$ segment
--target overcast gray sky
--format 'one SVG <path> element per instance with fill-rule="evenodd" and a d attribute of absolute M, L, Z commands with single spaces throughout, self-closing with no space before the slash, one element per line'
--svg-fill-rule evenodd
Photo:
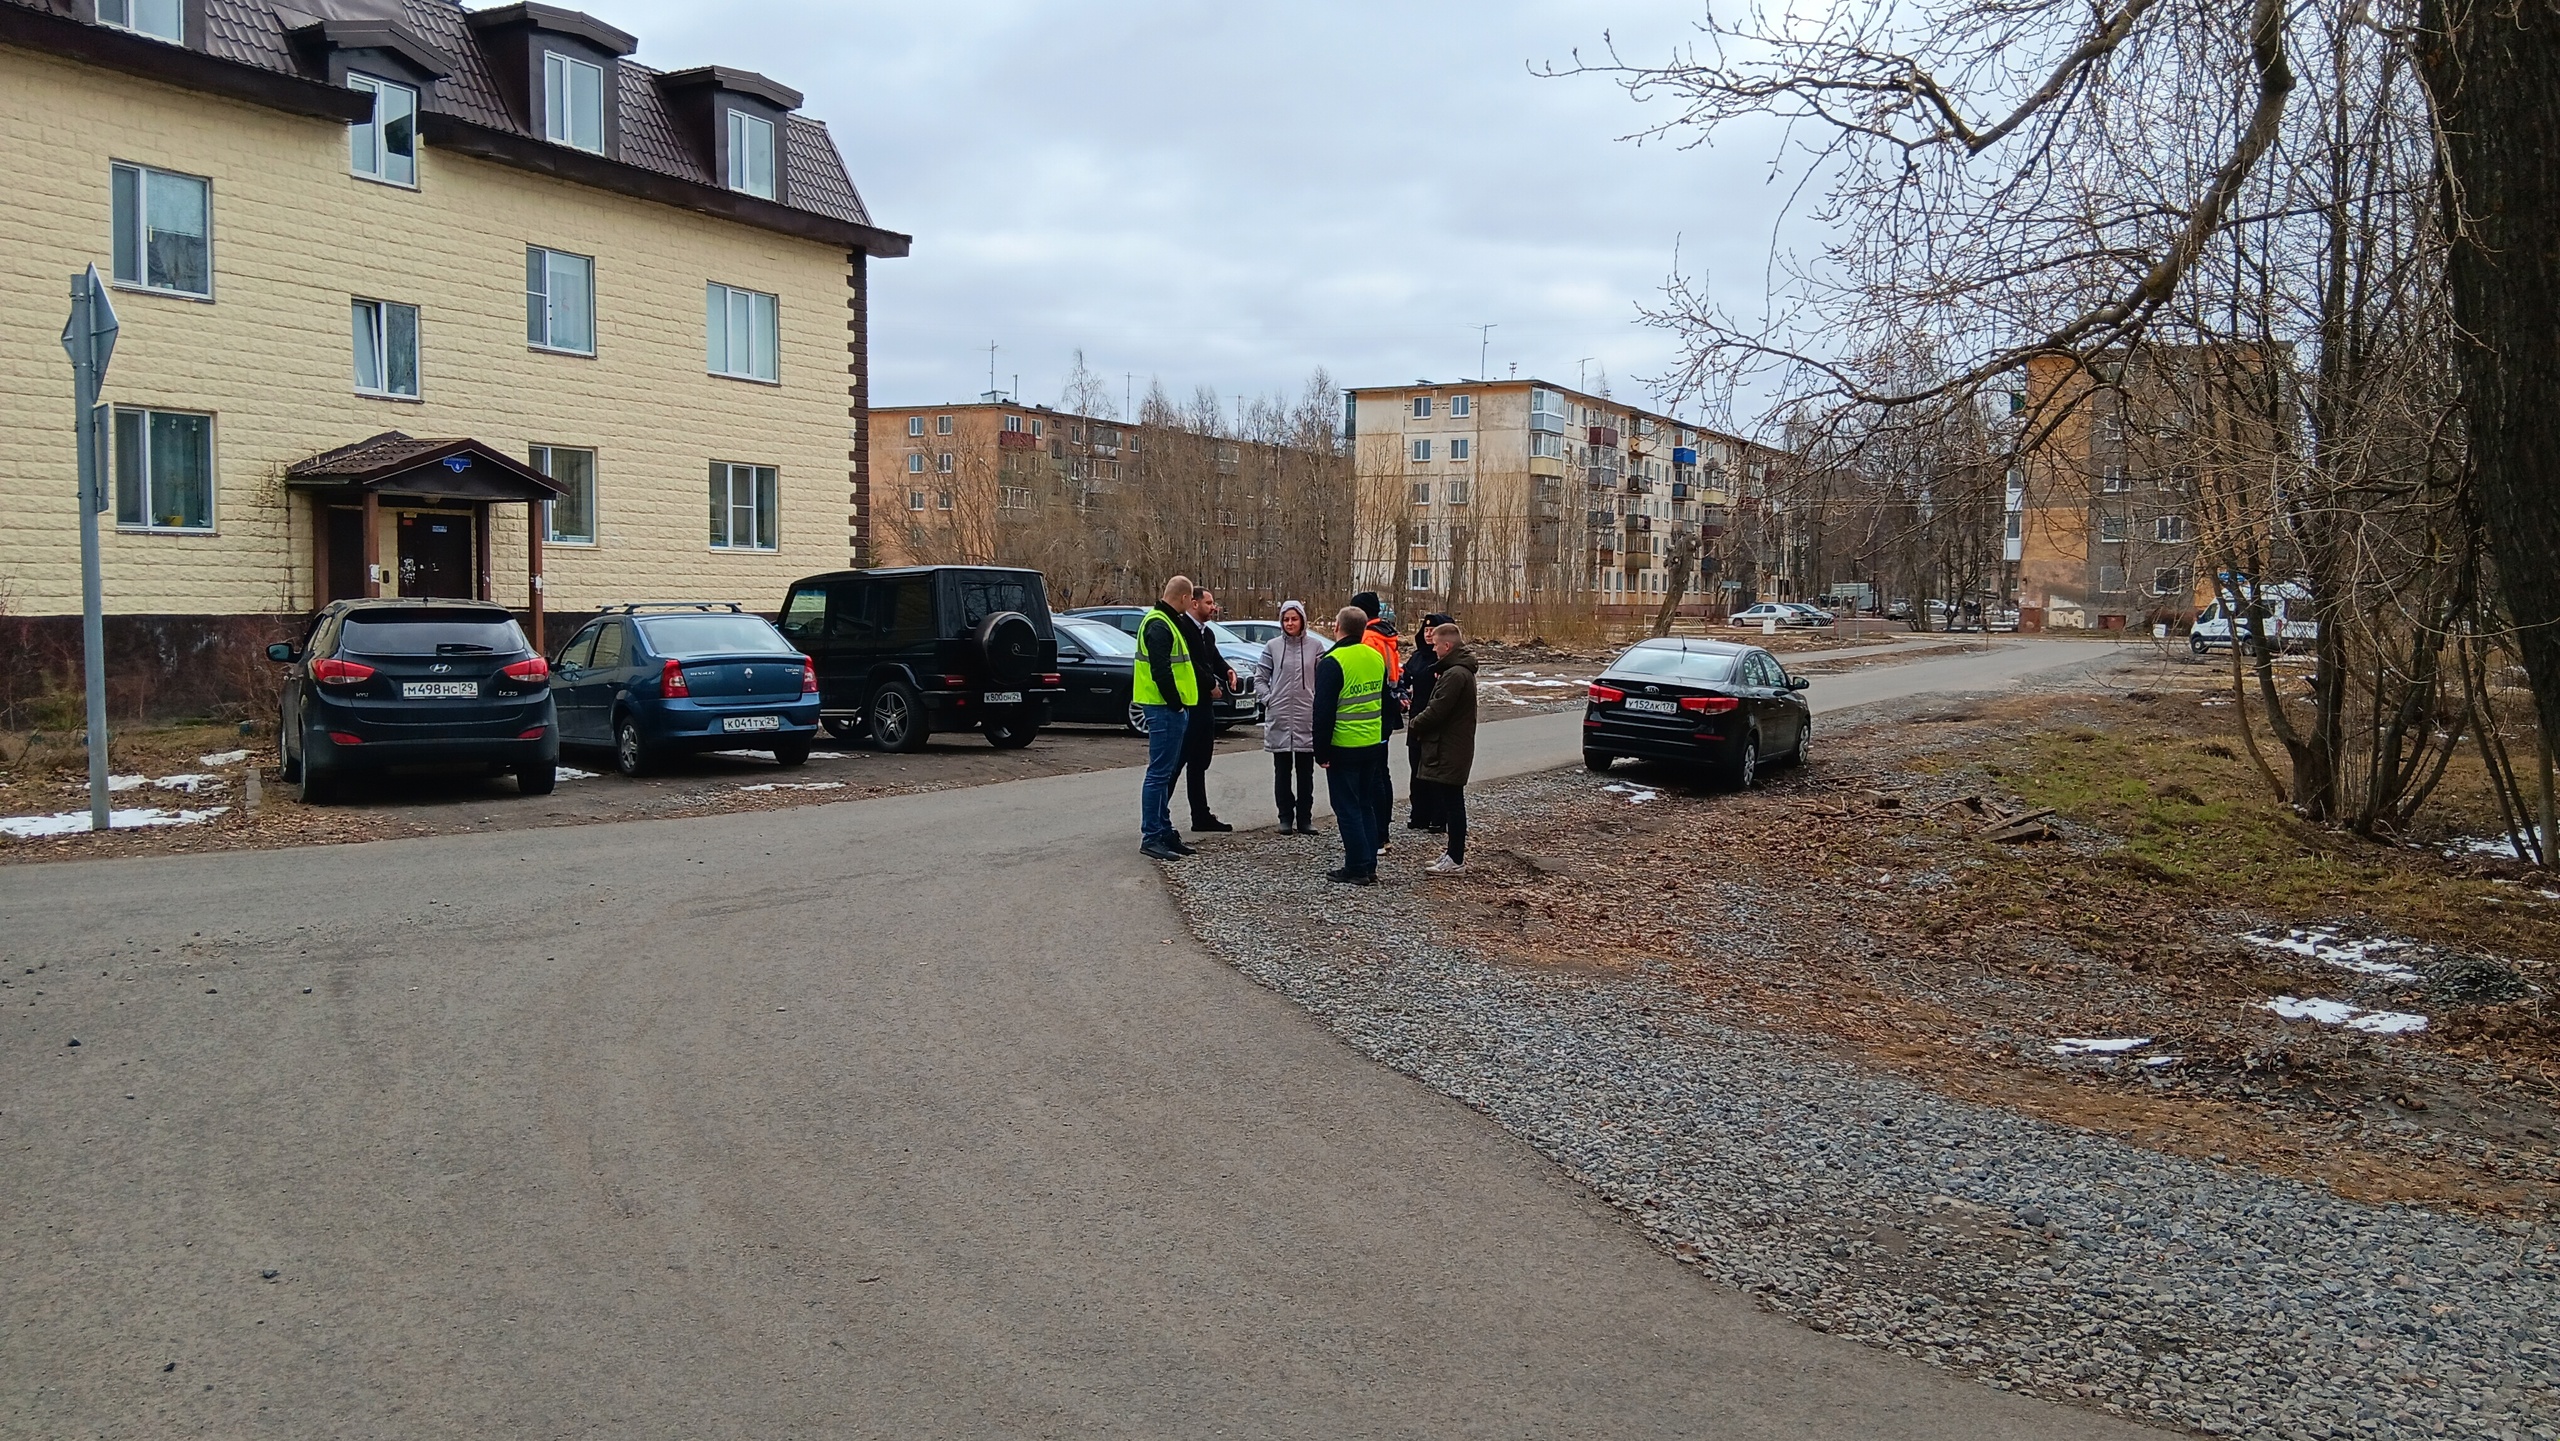
<path fill-rule="evenodd" d="M 1478 323 L 1494 322 L 1487 370 L 1574 383 L 1587 356 L 1625 400 L 1650 399 L 1642 378 L 1665 369 L 1669 340 L 1633 320 L 1672 266 L 1712 274 L 1726 299 L 1758 295 L 1778 196 L 1764 182 L 1764 145 L 1688 150 L 1620 141 L 1655 116 L 1603 78 L 1535 79 L 1530 64 L 1598 54 L 1608 31 L 1631 58 L 1658 59 L 1688 34 L 1699 0 L 1411 0 L 1301 0 L 1281 5 L 1030 0 L 772 0 L 749 7 L 684 0 L 587 0 L 596 14 L 642 37 L 640 60 L 666 68 L 718 62 L 757 70 L 807 93 L 807 112 L 828 121 L 878 224 L 914 235 L 913 256 L 874 265 L 874 397 L 879 404 L 954 401 L 987 389 L 990 341 L 999 386 L 1054 404 L 1076 348 L 1119 391 L 1159 376 L 1178 397 L 1205 383 L 1223 395 L 1295 392 L 1318 364 L 1343 385 L 1470 377 L 1478 370 Z"/>

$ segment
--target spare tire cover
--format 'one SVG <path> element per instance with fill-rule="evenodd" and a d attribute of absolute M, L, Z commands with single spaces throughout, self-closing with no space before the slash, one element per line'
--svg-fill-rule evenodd
<path fill-rule="evenodd" d="M 990 689 L 1020 689 L 1028 685 L 1038 672 L 1042 647 L 1035 623 L 1019 611 L 1004 611 L 987 617 L 977 628 L 974 639 L 980 653 Z"/>

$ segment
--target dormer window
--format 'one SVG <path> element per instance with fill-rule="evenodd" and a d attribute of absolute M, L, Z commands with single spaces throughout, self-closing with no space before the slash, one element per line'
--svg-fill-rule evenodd
<path fill-rule="evenodd" d="M 102 24 L 173 43 L 184 44 L 183 11 L 181 0 L 98 0 L 97 14 Z"/>
<path fill-rule="evenodd" d="M 778 197 L 776 182 L 776 128 L 771 121 L 738 109 L 729 109 L 727 115 L 729 172 L 728 182 L 731 189 L 770 200 Z"/>
<path fill-rule="evenodd" d="M 351 167 L 354 174 L 396 185 L 413 187 L 417 181 L 416 158 L 417 92 L 409 87 L 355 74 L 347 79 L 350 88 L 373 97 L 373 117 L 350 128 Z"/>
<path fill-rule="evenodd" d="M 544 89 L 545 139 L 597 154 L 605 150 L 604 101 L 604 72 L 600 66 L 553 51 L 544 54 Z"/>

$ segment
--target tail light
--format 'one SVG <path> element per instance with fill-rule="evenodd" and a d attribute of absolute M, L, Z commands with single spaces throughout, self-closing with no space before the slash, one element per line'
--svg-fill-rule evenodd
<path fill-rule="evenodd" d="M 969 679 L 963 675 L 944 675 L 941 680 L 944 686 L 951 689 L 960 689 L 964 690 L 969 688 Z"/>
<path fill-rule="evenodd" d="M 1681 711 L 1702 714 L 1721 714 L 1736 711 L 1740 704 L 1737 698 L 1714 696 L 1682 698 L 1679 702 Z"/>
<path fill-rule="evenodd" d="M 1040 682 L 1042 686 L 1051 688 L 1062 686 L 1063 682 L 1062 674 L 1054 673 L 1040 675 Z"/>
<path fill-rule="evenodd" d="M 804 657 L 802 695 L 814 695 L 819 693 L 818 679 L 813 659 Z"/>
<path fill-rule="evenodd" d="M 354 746 L 364 744 L 363 738 L 354 734 L 339 732 L 330 732 L 329 737 L 335 743 L 342 746 Z"/>
<path fill-rule="evenodd" d="M 669 698 L 689 698 L 690 690 L 680 663 L 672 658 L 664 662 L 661 675 L 662 695 Z"/>
<path fill-rule="evenodd" d="M 520 681 L 543 681 L 550 677 L 550 669 L 546 660 L 538 655 L 503 667 L 501 673 L 505 677 Z"/>
<path fill-rule="evenodd" d="M 548 727 L 538 726 L 519 732 L 518 740 L 537 740 L 541 738 L 547 733 Z"/>
<path fill-rule="evenodd" d="M 1625 691 L 1597 683 L 1593 683 L 1588 686 L 1588 696 L 1591 701 L 1606 704 L 1621 702 L 1625 699 Z"/>
<path fill-rule="evenodd" d="M 374 668 L 360 663 L 333 658 L 310 661 L 309 674 L 313 680 L 326 685 L 355 685 L 371 679 L 376 673 Z"/>

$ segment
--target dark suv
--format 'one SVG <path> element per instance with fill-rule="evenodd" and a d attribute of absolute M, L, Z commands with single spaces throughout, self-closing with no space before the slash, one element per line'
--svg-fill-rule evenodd
<path fill-rule="evenodd" d="M 309 804 L 329 800 L 347 773 L 406 765 L 476 763 L 511 769 L 525 795 L 549 794 L 554 788 L 559 744 L 547 662 L 531 648 L 506 607 L 478 601 L 372 599 L 334 602 L 317 615 L 302 647 L 270 645 L 269 658 L 289 665 L 279 715 L 280 770 Z"/>
<path fill-rule="evenodd" d="M 999 749 L 1029 745 L 1063 690 L 1044 579 L 1037 571 L 990 567 L 940 566 L 837 572 L 795 582 L 783 606 L 781 630 L 816 666 L 824 725 L 840 739 L 864 734 L 881 750 L 910 752 L 921 749 L 932 732 L 979 730 Z"/>

